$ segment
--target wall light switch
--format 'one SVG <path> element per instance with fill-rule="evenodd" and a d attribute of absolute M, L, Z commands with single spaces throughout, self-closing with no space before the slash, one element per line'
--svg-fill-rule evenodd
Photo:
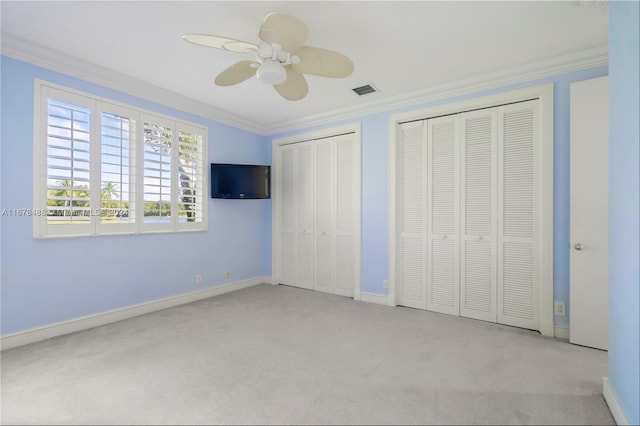
<path fill-rule="evenodd" d="M 554 314 L 560 316 L 566 316 L 566 306 L 565 302 L 559 301 L 555 301 L 554 304 Z"/>

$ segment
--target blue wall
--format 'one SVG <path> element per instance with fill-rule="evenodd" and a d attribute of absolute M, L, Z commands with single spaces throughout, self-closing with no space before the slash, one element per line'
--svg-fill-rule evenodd
<path fill-rule="evenodd" d="M 229 282 L 270 274 L 271 228 L 271 200 L 208 200 L 209 232 L 192 233 L 73 238 L 69 239 L 36 240 L 32 238 L 32 220 L 28 217 L 2 217 L 1 228 L 1 313 L 2 335 L 144 302 L 185 293 Z M 2 75 L 1 161 L 2 207 L 6 209 L 32 208 L 33 116 L 34 79 L 38 78 L 145 109 L 207 126 L 209 139 L 208 162 L 236 162 L 271 164 L 271 150 L 264 137 L 54 72 L 5 57 L 1 57 Z M 195 285 L 195 274 L 203 274 L 205 284 Z M 231 279 L 225 280 L 224 270 L 232 270 Z"/>
<path fill-rule="evenodd" d="M 398 113 L 526 87 L 554 82 L 554 274 L 554 300 L 563 301 L 567 304 L 567 316 L 556 316 L 554 322 L 558 325 L 568 325 L 570 304 L 569 297 L 569 153 L 569 117 L 570 83 L 607 75 L 607 66 L 576 72 L 468 95 L 362 117 L 354 119 L 269 136 L 271 140 L 278 138 L 359 121 L 362 127 L 362 291 L 386 296 L 387 291 L 383 286 L 383 281 L 388 279 L 388 265 L 389 261 L 388 244 L 388 168 L 389 122 L 391 115 Z"/>
<path fill-rule="evenodd" d="M 610 231 L 609 244 L 610 282 L 609 363 L 608 376 L 610 385 L 629 423 L 640 425 L 640 316 L 639 312 L 640 296 L 640 171 L 640 87 L 639 83 L 640 67 L 639 26 L 640 8 L 637 2 L 609 2 L 609 62 L 610 112 Z"/>
<path fill-rule="evenodd" d="M 224 269 L 233 270 L 232 280 L 271 274 L 271 205 L 268 200 L 249 201 L 209 200 L 209 233 L 94 238 L 43 241 L 31 239 L 31 221 L 27 218 L 2 218 L 2 304 L 3 334 L 168 296 L 195 290 L 194 277 L 197 272 L 204 274 L 206 286 L 224 283 Z M 554 299 L 566 302 L 569 310 L 569 85 L 574 82 L 607 75 L 607 66 L 391 111 L 275 135 L 266 138 L 63 75 L 3 57 L 2 90 L 2 181 L 24 181 L 24 188 L 31 188 L 33 78 L 40 78 L 165 114 L 204 124 L 209 127 L 209 160 L 214 161 L 271 163 L 271 139 L 359 121 L 362 125 L 362 287 L 365 292 L 386 295 L 382 282 L 388 278 L 388 152 L 389 116 L 396 113 L 529 86 L 553 82 L 555 99 L 554 120 Z M 3 208 L 31 207 L 31 191 L 13 190 L 4 185 L 2 195 Z M 169 248 L 191 246 L 198 255 L 190 256 L 178 251 L 178 263 L 167 253 L 156 253 L 163 243 Z M 74 266 L 62 277 L 53 272 L 57 266 L 71 262 Z M 568 316 L 555 318 L 556 324 L 568 325 Z M 38 272 L 27 266 L 33 263 L 39 265 Z M 20 157 L 20 162 L 7 160 Z"/>

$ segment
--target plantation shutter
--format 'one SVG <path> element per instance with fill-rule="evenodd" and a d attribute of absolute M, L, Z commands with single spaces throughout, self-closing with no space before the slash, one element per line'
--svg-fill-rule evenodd
<path fill-rule="evenodd" d="M 71 232 L 66 225 L 71 225 L 79 232 L 89 232 L 93 216 L 92 191 L 97 190 L 91 185 L 90 168 L 93 153 L 91 147 L 92 117 L 91 113 L 92 103 L 81 97 L 52 89 L 46 101 L 46 202 L 47 208 L 46 223 L 57 225 L 50 229 L 49 235 L 56 235 L 59 230 L 62 234 Z"/>
<path fill-rule="evenodd" d="M 280 225 L 279 223 L 280 241 L 279 266 L 280 272 L 279 276 L 280 280 L 279 283 L 289 285 L 295 285 L 296 281 L 296 242 L 297 231 L 296 218 L 296 166 L 297 150 L 295 145 L 282 146 L 279 150 L 279 166 L 277 176 L 279 211 Z"/>
<path fill-rule="evenodd" d="M 297 145 L 298 154 L 296 176 L 297 224 L 296 267 L 296 285 L 303 288 L 313 289 L 314 285 L 314 237 L 313 233 L 314 227 L 314 159 L 313 144 L 310 142 L 304 142 Z"/>
<path fill-rule="evenodd" d="M 499 166 L 498 187 L 498 322 L 519 327 L 538 329 L 538 280 L 535 255 L 536 217 L 536 155 L 535 142 L 538 138 L 538 100 L 533 100 L 498 108 L 498 162 Z"/>
<path fill-rule="evenodd" d="M 100 117 L 100 172 L 101 204 L 99 229 L 103 232 L 131 232 L 135 230 L 136 216 L 136 181 L 135 177 L 136 163 L 136 137 L 138 117 L 138 113 L 120 106 L 101 104 L 98 109 Z"/>
<path fill-rule="evenodd" d="M 155 228 L 164 229 L 159 224 L 171 223 L 173 214 L 172 203 L 172 180 L 173 176 L 172 163 L 172 156 L 174 131 L 172 124 L 166 122 L 159 117 L 145 116 L 143 120 L 143 151 L 142 155 L 143 167 L 143 222 L 147 229 Z"/>
<path fill-rule="evenodd" d="M 400 177 L 400 235 L 398 259 L 399 271 L 399 304 L 415 308 L 426 309 L 427 305 L 426 278 L 427 270 L 426 229 L 426 155 L 425 124 L 421 121 L 406 123 L 400 125 L 399 173 Z"/>
<path fill-rule="evenodd" d="M 356 146 L 353 133 L 334 137 L 336 165 L 336 238 L 336 286 L 335 293 L 347 296 L 353 296 L 355 277 L 355 257 L 356 251 L 355 230 L 357 220 L 354 216 L 355 208 L 355 182 L 353 170 L 360 169 L 356 163 L 359 159 L 354 152 Z"/>
<path fill-rule="evenodd" d="M 335 145 L 333 137 L 315 141 L 315 187 L 316 207 L 315 246 L 316 244 L 315 285 L 315 290 L 333 293 L 335 285 L 335 254 L 334 245 L 335 241 L 334 218 L 335 202 L 334 192 L 335 182 L 333 168 L 334 149 Z"/>
<path fill-rule="evenodd" d="M 428 221 L 427 310 L 438 312 L 459 315 L 459 245 L 458 241 L 459 231 L 459 120 L 457 114 L 428 120 L 428 167 L 429 171 L 428 186 Z"/>
<path fill-rule="evenodd" d="M 194 225 L 198 225 L 204 220 L 205 208 L 205 193 L 206 189 L 203 184 L 204 167 L 203 150 L 203 135 L 199 133 L 199 129 L 187 127 L 181 123 L 178 128 L 178 177 L 175 188 L 178 196 L 178 228 L 188 228 Z"/>
<path fill-rule="evenodd" d="M 68 89 L 58 88 L 41 82 L 35 85 L 39 103 L 33 114 L 37 131 L 34 136 L 34 195 L 33 238 L 125 234 L 152 232 L 172 232 L 185 229 L 206 231 L 206 178 L 205 169 L 207 128 L 145 113 L 123 104 L 100 99 Z"/>
<path fill-rule="evenodd" d="M 461 114 L 461 235 L 460 268 L 460 316 L 495 322 L 497 318 L 496 308 L 497 290 L 496 264 L 497 184 L 497 112 L 495 108 Z"/>

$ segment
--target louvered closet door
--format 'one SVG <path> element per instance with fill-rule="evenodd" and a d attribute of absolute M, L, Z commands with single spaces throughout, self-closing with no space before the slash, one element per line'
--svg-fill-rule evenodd
<path fill-rule="evenodd" d="M 333 293 L 335 286 L 335 242 L 334 219 L 335 202 L 334 189 L 335 184 L 333 163 L 334 153 L 334 138 L 328 138 L 315 141 L 315 179 L 316 215 L 315 238 L 315 281 L 314 290 Z"/>
<path fill-rule="evenodd" d="M 398 301 L 400 305 L 422 309 L 427 309 L 426 296 L 427 257 L 426 242 L 426 191 L 427 183 L 425 122 L 419 122 L 404 123 L 400 125 L 400 144 L 398 152 L 398 161 L 400 181 L 399 188 L 399 227 L 398 276 Z"/>
<path fill-rule="evenodd" d="M 303 288 L 310 289 L 314 289 L 314 155 L 313 144 L 310 142 L 296 144 L 297 154 L 296 175 L 296 213 L 297 231 L 296 252 L 294 257 L 296 265 L 296 277 L 294 285 Z"/>
<path fill-rule="evenodd" d="M 356 214 L 356 196 L 357 192 L 355 175 L 360 169 L 359 164 L 360 160 L 356 154 L 356 146 L 353 133 L 334 137 L 335 151 L 335 178 L 336 230 L 335 234 L 336 250 L 336 280 L 335 293 L 346 296 L 353 296 L 356 277 L 356 251 L 358 242 L 356 238 L 359 219 Z"/>
<path fill-rule="evenodd" d="M 495 322 L 497 318 L 496 302 L 497 296 L 496 256 L 497 242 L 497 113 L 496 107 L 482 110 L 461 114 L 461 238 L 460 263 L 460 316 Z"/>
<path fill-rule="evenodd" d="M 277 175 L 277 190 L 279 206 L 279 216 L 280 220 L 279 227 L 280 232 L 279 245 L 279 284 L 295 285 L 296 281 L 296 240 L 297 236 L 296 213 L 296 172 L 297 150 L 295 145 L 281 146 L 278 151 L 279 155 L 279 169 Z"/>
<path fill-rule="evenodd" d="M 498 255 L 498 322 L 523 328 L 538 329 L 538 280 L 535 242 L 537 217 L 536 194 L 536 148 L 538 137 L 538 100 L 533 100 L 498 108 Z"/>
<path fill-rule="evenodd" d="M 428 134 L 428 222 L 427 310 L 455 315 L 459 315 L 459 188 L 459 115 L 454 115 L 427 120 Z"/>

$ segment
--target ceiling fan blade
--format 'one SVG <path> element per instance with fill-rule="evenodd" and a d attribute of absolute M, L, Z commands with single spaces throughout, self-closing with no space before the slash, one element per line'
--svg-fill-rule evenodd
<path fill-rule="evenodd" d="M 201 46 L 210 47 L 241 53 L 246 53 L 253 50 L 257 50 L 257 46 L 254 44 L 242 41 L 222 37 L 213 35 L 203 34 L 186 34 L 181 37 L 187 41 Z"/>
<path fill-rule="evenodd" d="M 285 82 L 278 85 L 274 85 L 274 87 L 283 98 L 293 101 L 299 100 L 305 97 L 308 92 L 308 85 L 303 75 L 290 67 L 286 67 L 287 73 L 287 78 Z"/>
<path fill-rule="evenodd" d="M 243 82 L 256 74 L 256 69 L 252 65 L 258 63 L 254 61 L 244 60 L 236 63 L 220 73 L 215 80 L 215 84 L 221 86 L 231 86 Z"/>
<path fill-rule="evenodd" d="M 259 34 L 260 39 L 269 44 L 276 43 L 282 46 L 283 50 L 287 52 L 294 52 L 303 46 L 307 39 L 308 35 L 308 28 L 306 24 L 297 18 L 287 14 L 279 12 L 273 12 L 266 15 L 263 21 Z"/>
<path fill-rule="evenodd" d="M 300 58 L 300 63 L 291 65 L 294 70 L 302 73 L 321 76 L 325 77 L 340 78 L 349 76 L 354 71 L 354 64 L 348 57 L 340 53 L 326 49 L 308 46 L 304 46 L 294 53 Z"/>

